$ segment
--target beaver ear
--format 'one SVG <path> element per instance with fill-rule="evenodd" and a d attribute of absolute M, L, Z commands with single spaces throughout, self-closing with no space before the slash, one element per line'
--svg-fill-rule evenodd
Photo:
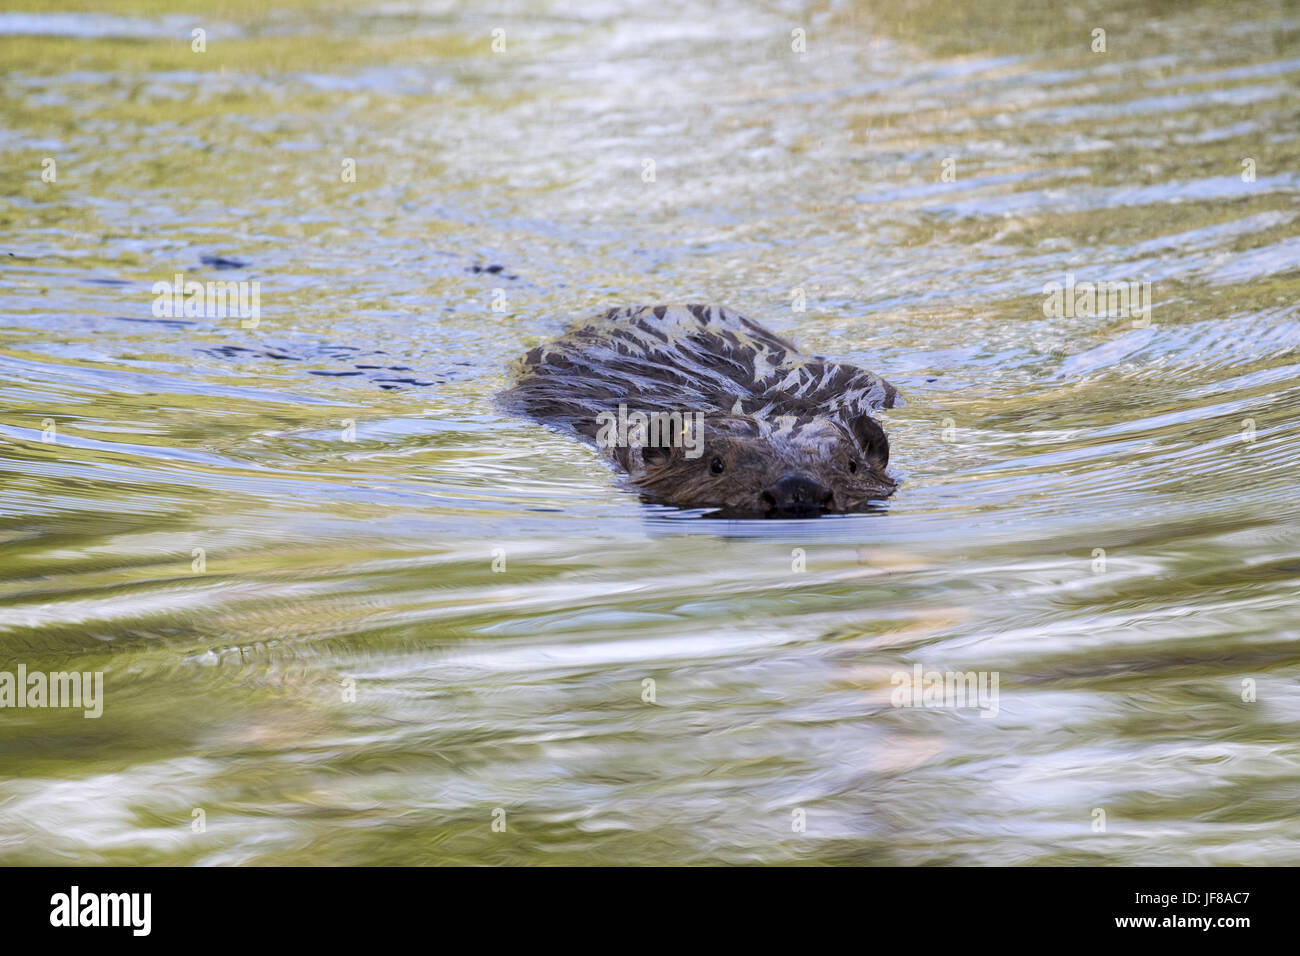
<path fill-rule="evenodd" d="M 877 421 L 867 415 L 861 415 L 852 424 L 852 432 L 869 463 L 877 470 L 883 470 L 888 464 L 890 452 L 888 439 L 883 429 Z"/>
<path fill-rule="evenodd" d="M 670 459 L 672 455 L 672 451 L 671 447 L 659 446 L 647 446 L 639 449 L 642 459 L 645 464 L 655 464 L 662 465 L 667 463 Z"/>
<path fill-rule="evenodd" d="M 634 475 L 643 475 L 649 466 L 664 466 L 672 459 L 674 451 L 672 447 L 664 446 L 647 446 L 643 447 L 630 444 L 616 449 L 616 457 L 625 470 Z"/>

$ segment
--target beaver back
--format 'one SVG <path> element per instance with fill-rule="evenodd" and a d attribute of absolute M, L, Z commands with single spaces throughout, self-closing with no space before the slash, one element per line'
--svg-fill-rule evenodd
<path fill-rule="evenodd" d="M 642 306 L 611 310 L 579 324 L 555 340 L 531 350 L 520 362 L 515 386 L 502 395 L 506 407 L 544 422 L 566 426 L 588 439 L 597 432 L 597 416 L 625 404 L 628 409 L 647 413 L 679 411 L 742 415 L 768 419 L 789 416 L 800 422 L 821 416 L 847 424 L 876 409 L 893 407 L 898 400 L 896 389 L 878 375 L 855 366 L 801 353 L 793 344 L 739 314 L 716 306 L 689 305 L 685 306 Z"/>

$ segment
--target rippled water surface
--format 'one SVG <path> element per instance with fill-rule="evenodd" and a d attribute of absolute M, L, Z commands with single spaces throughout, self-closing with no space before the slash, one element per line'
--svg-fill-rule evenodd
<path fill-rule="evenodd" d="M 1300 484 L 1300 6 L 1294 3 L 879 4 L 531 2 L 217 3 L 40 4 L 16 0 L 0 16 L 0 670 L 104 672 L 104 712 L 0 709 L 0 863 L 1293 863 L 1299 856 Z M 641 504 L 586 446 L 494 409 L 511 359 L 599 308 L 641 302 L 724 302 L 815 351 L 879 370 L 908 400 L 884 416 L 901 489 L 879 513 L 808 521 L 728 522 Z M 154 283 L 185 279 L 259 281 L 261 320 L 154 315 Z M 894 707 L 891 697 L 915 669 L 996 675 L 996 707 Z M 1150 319 L 1103 309 L 1048 316 L 1044 288 L 1072 281 L 1150 283 Z"/>

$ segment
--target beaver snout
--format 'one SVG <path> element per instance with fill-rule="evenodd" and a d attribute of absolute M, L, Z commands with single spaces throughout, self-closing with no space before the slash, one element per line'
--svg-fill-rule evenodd
<path fill-rule="evenodd" d="M 805 475 L 787 475 L 760 494 L 760 501 L 764 512 L 768 517 L 783 516 L 805 517 L 817 515 L 834 508 L 834 497 L 833 492 L 812 478 Z"/>

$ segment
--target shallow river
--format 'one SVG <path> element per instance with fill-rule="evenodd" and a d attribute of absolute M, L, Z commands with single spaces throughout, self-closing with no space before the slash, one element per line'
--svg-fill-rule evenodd
<path fill-rule="evenodd" d="M 72 708 L 0 709 L 0 863 L 1292 863 L 1300 859 L 1300 477 L 1300 7 L 1293 3 L 1092 2 L 1054 13 L 1031 3 L 569 3 L 463 4 L 448 0 L 218 5 L 126 0 L 110 15 L 17 0 L 0 19 L 0 671 L 103 673 L 100 717 Z M 640 302 L 722 302 L 817 352 L 872 367 L 898 386 L 907 404 L 884 415 L 900 491 L 873 514 L 798 521 L 724 521 L 640 503 L 587 446 L 494 409 L 512 359 L 588 313 Z M 259 282 L 259 317 L 156 314 L 154 286 L 183 280 Z M 900 698 L 917 671 L 985 681 L 977 700 Z M 1123 283 L 1132 301 L 1052 303 L 1053 284 Z"/>

